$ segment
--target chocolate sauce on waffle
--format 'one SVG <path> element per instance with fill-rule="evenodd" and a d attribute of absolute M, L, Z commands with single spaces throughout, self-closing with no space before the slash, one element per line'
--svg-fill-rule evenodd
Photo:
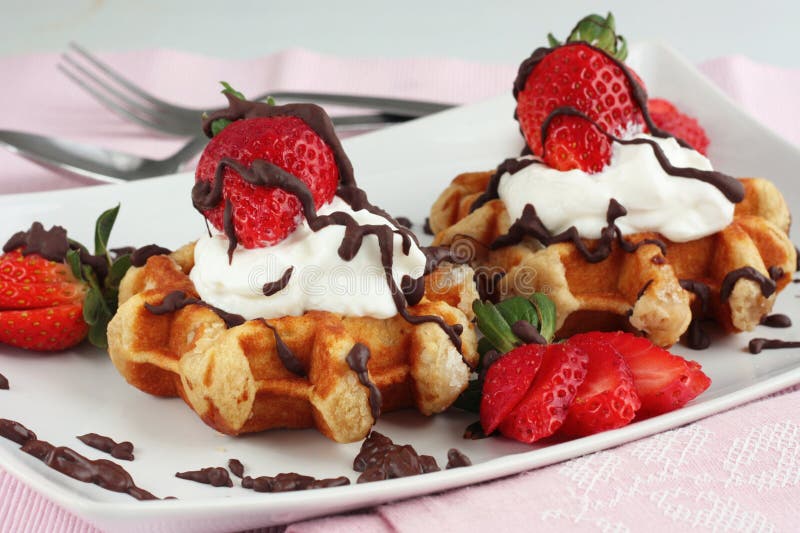
<path fill-rule="evenodd" d="M 346 361 L 351 370 L 355 372 L 361 384 L 368 388 L 369 392 L 369 401 L 371 412 L 373 419 L 373 424 L 379 417 L 381 412 L 382 398 L 381 392 L 369 376 L 367 365 L 370 357 L 370 351 L 364 344 L 356 343 L 352 348 L 346 357 Z"/>
<path fill-rule="evenodd" d="M 206 484 L 216 487 L 232 487 L 233 483 L 227 470 L 221 467 L 207 467 L 199 470 L 182 472 L 175 473 L 175 477 L 199 483 Z"/>
<path fill-rule="evenodd" d="M 784 314 L 771 314 L 763 317 L 760 321 L 760 325 L 762 325 L 773 328 L 788 328 L 792 326 L 792 322 L 790 317 Z"/>
<path fill-rule="evenodd" d="M 188 295 L 184 291 L 177 290 L 171 292 L 157 305 L 153 305 L 149 303 L 145 303 L 145 308 L 151 313 L 155 315 L 162 315 L 171 313 L 179 310 L 189 305 L 199 305 L 208 308 L 218 315 L 225 323 L 227 328 L 231 328 L 242 324 L 246 321 L 242 316 L 226 312 L 199 299 Z"/>
<path fill-rule="evenodd" d="M 683 279 L 679 281 L 680 286 L 685 290 L 693 293 L 699 301 L 702 315 L 704 316 L 708 314 L 710 307 L 710 287 L 705 283 L 695 280 Z"/>
<path fill-rule="evenodd" d="M 487 188 L 473 203 L 470 208 L 470 212 L 479 208 L 489 201 L 500 197 L 498 191 L 500 180 L 504 174 L 512 175 L 533 164 L 541 164 L 541 162 L 534 159 L 524 159 L 510 158 L 503 161 L 496 169 L 489 181 Z"/>
<path fill-rule="evenodd" d="M 800 342 L 792 341 L 786 341 L 775 339 L 755 338 L 749 341 L 748 348 L 751 354 L 757 354 L 766 349 L 800 348 Z"/>
<path fill-rule="evenodd" d="M 295 268 L 291 266 L 287 268 L 279 279 L 275 281 L 265 283 L 262 288 L 262 293 L 266 296 L 270 296 L 282 290 L 286 287 L 289 282 L 294 269 Z"/>
<path fill-rule="evenodd" d="M 91 483 L 110 491 L 125 493 L 139 500 L 154 500 L 158 498 L 149 492 L 137 486 L 128 472 L 121 466 L 111 461 L 102 459 L 98 460 L 92 460 L 67 447 L 57 447 L 45 441 L 38 440 L 35 434 L 23 425 L 11 420 L 0 419 L 0 436 L 13 441 L 21 445 L 21 450 L 35 457 L 51 468 L 74 479 L 87 483 Z"/>
<path fill-rule="evenodd" d="M 173 252 L 167 248 L 162 247 L 155 244 L 150 244 L 135 249 L 131 254 L 131 266 L 140 267 L 144 266 L 150 257 L 158 255 L 168 255 Z"/>
<path fill-rule="evenodd" d="M 356 482 L 360 483 L 411 476 L 441 470 L 432 456 L 421 455 L 410 445 L 396 445 L 387 437 L 373 430 L 362 444 L 360 451 L 354 460 L 353 469 L 362 473 Z"/>
<path fill-rule="evenodd" d="M 134 457 L 133 453 L 134 447 L 132 443 L 128 441 L 118 443 L 109 437 L 100 435 L 96 433 L 91 433 L 76 437 L 86 445 L 107 453 L 113 457 L 122 460 L 133 461 Z"/>
<path fill-rule="evenodd" d="M 766 298 L 772 295 L 776 289 L 776 285 L 775 281 L 765 276 L 754 268 L 750 266 L 746 266 L 729 272 L 724 278 L 720 287 L 720 297 L 722 302 L 727 301 L 731 294 L 736 283 L 741 279 L 749 279 L 759 284 L 762 295 Z"/>
<path fill-rule="evenodd" d="M 430 225 L 430 221 L 429 217 L 426 217 L 425 222 L 423 228 L 423 232 L 427 235 L 433 236 L 435 234 L 434 233 Z"/>
<path fill-rule="evenodd" d="M 8 379 L 2 374 L 0 374 L 0 390 L 9 390 L 10 386 Z"/>
<path fill-rule="evenodd" d="M 273 332 L 276 350 L 276 352 L 284 367 L 294 374 L 300 377 L 305 377 L 307 374 L 304 366 L 302 362 L 290 348 L 283 341 L 276 328 L 268 323 L 264 319 L 260 319 L 262 323 Z"/>
<path fill-rule="evenodd" d="M 776 282 L 782 278 L 784 274 L 783 268 L 779 266 L 770 266 L 768 269 L 769 278 Z"/>
<path fill-rule="evenodd" d="M 313 477 L 299 474 L 293 473 L 281 473 L 274 476 L 260 476 L 255 478 L 247 476 L 242 479 L 242 487 L 257 492 L 282 492 L 308 490 L 341 486 L 350 485 L 350 480 L 346 477 L 342 476 L 334 478 L 322 479 L 317 479 Z"/>

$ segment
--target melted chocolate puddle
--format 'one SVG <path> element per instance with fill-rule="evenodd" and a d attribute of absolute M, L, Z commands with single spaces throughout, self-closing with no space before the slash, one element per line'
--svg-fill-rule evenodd
<path fill-rule="evenodd" d="M 89 459 L 67 447 L 57 447 L 45 441 L 38 440 L 35 434 L 24 426 L 14 421 L 6 419 L 0 419 L 0 436 L 13 441 L 21 445 L 21 450 L 35 457 L 51 468 L 78 481 L 94 484 L 104 489 L 115 492 L 126 493 L 139 500 L 154 500 L 158 498 L 149 492 L 136 486 L 130 474 L 121 466 L 115 463 L 104 459 L 96 460 Z"/>
<path fill-rule="evenodd" d="M 446 465 L 446 469 L 458 468 L 472 465 L 471 460 L 464 453 L 459 450 L 455 448 L 451 448 L 448 452 L 447 457 L 448 457 L 448 461 Z"/>
<path fill-rule="evenodd" d="M 757 354 L 766 349 L 800 348 L 800 342 L 792 341 L 785 341 L 777 339 L 755 338 L 749 341 L 748 348 L 751 354 Z"/>
<path fill-rule="evenodd" d="M 440 470 L 434 457 L 425 455 L 419 455 L 411 445 L 396 445 L 387 437 L 373 430 L 362 444 L 360 451 L 354 460 L 353 469 L 362 473 L 356 483 L 360 483 L 411 476 Z"/>
<path fill-rule="evenodd" d="M 366 346 L 360 343 L 356 343 L 352 348 L 346 357 L 346 361 L 349 367 L 356 373 L 360 383 L 368 388 L 369 392 L 369 402 L 374 425 L 381 413 L 382 397 L 380 390 L 369 377 L 367 366 L 370 356 L 370 351 Z"/>
<path fill-rule="evenodd" d="M 208 467 L 195 471 L 179 472 L 174 475 L 179 478 L 204 484 L 208 484 L 215 487 L 232 487 L 233 483 L 227 470 L 221 467 Z"/>
<path fill-rule="evenodd" d="M 228 462 L 228 468 L 233 474 L 241 479 L 244 475 L 244 470 L 245 472 L 244 466 L 241 461 L 232 457 Z"/>
<path fill-rule="evenodd" d="M 2 374 L 0 374 L 0 390 L 9 390 L 10 386 L 8 379 Z"/>
<path fill-rule="evenodd" d="M 764 316 L 761 320 L 760 324 L 768 327 L 775 328 L 788 328 L 792 326 L 792 322 L 790 318 L 786 315 L 782 314 L 772 314 Z"/>
<path fill-rule="evenodd" d="M 108 437 L 100 435 L 96 433 L 90 433 L 85 435 L 76 437 L 86 445 L 107 453 L 113 457 L 122 460 L 133 461 L 134 457 L 133 453 L 134 447 L 132 443 L 127 441 L 119 443 Z"/>

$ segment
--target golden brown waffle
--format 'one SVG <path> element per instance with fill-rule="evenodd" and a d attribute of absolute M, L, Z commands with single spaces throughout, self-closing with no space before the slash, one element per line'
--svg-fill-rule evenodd
<path fill-rule="evenodd" d="M 335 441 L 350 442 L 365 438 L 374 422 L 369 402 L 369 391 L 344 359 L 357 342 L 369 347 L 368 376 L 381 392 L 383 412 L 414 406 L 425 415 L 440 412 L 450 406 L 467 384 L 470 368 L 477 363 L 476 341 L 470 305 L 476 295 L 469 266 L 448 267 L 431 275 L 424 299 L 408 311 L 413 315 L 437 315 L 450 324 L 460 324 L 463 358 L 440 327 L 432 323 L 413 325 L 399 316 L 387 319 L 343 316 L 328 312 L 309 312 L 304 315 L 264 321 L 251 320 L 229 329 L 213 309 L 194 304 L 164 315 L 153 314 L 144 304 L 159 305 L 170 292 L 180 290 L 191 296 L 198 296 L 188 274 L 193 265 L 193 244 L 167 256 L 152 256 L 143 268 L 131 268 L 121 284 L 119 309 L 108 328 L 110 357 L 119 371 L 131 385 L 157 396 L 181 396 L 207 424 L 221 432 L 232 435 L 275 428 L 316 428 Z M 279 357 L 275 335 L 267 325 L 272 326 L 301 363 L 308 376 L 302 377 L 288 371 Z"/>
<path fill-rule="evenodd" d="M 665 346 L 673 345 L 687 329 L 694 313 L 694 318 L 713 318 L 728 331 L 752 330 L 771 309 L 777 292 L 787 285 L 796 267 L 796 251 L 788 237 L 790 214 L 782 195 L 770 181 L 756 178 L 740 179 L 745 188 L 745 200 L 736 205 L 733 224 L 712 236 L 684 243 L 669 242 L 659 235 L 642 233 L 624 236 L 633 244 L 648 239 L 660 239 L 666 246 L 666 254 L 656 244 L 643 244 L 633 253 L 625 252 L 615 243 L 609 258 L 593 264 L 586 261 L 572 243 L 555 244 L 544 248 L 535 239 L 527 238 L 518 244 L 494 250 L 488 245 L 507 232 L 512 223 L 502 201 L 496 198 L 470 213 L 471 205 L 485 190 L 493 172 L 459 174 L 434 203 L 430 216 L 430 226 L 435 233 L 434 244 L 468 249 L 474 267 L 498 267 L 506 273 L 497 286 L 500 296 L 546 291 L 555 302 L 558 312 L 559 337 L 594 329 L 632 329 L 641 331 L 655 343 Z M 724 302 L 719 292 L 727 274 L 749 266 L 767 279 L 773 274 L 777 290 L 765 297 L 758 282 L 741 277 L 731 285 L 732 290 Z M 708 286 L 707 305 L 703 308 L 703 298 L 689 289 L 688 279 Z"/>

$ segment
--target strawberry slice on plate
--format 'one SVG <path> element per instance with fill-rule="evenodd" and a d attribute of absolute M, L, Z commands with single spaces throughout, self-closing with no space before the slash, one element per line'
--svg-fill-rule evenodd
<path fill-rule="evenodd" d="M 625 426 L 633 419 L 637 411 L 641 406 L 631 370 L 618 350 L 601 338 L 592 333 L 574 335 L 566 342 L 584 350 L 589 356 L 586 378 L 578 389 L 575 399 L 569 409 L 567 417 L 559 432 L 565 435 L 579 437 Z"/>
<path fill-rule="evenodd" d="M 684 141 L 701 154 L 706 155 L 710 141 L 704 129 L 696 119 L 683 113 L 672 103 L 665 99 L 653 98 L 648 101 L 648 110 L 653 123 L 659 128 Z"/>

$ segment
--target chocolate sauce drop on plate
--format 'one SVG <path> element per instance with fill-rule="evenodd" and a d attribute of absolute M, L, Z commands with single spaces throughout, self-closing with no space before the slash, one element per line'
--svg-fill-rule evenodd
<path fill-rule="evenodd" d="M 448 457 L 448 461 L 446 465 L 446 469 L 458 468 L 460 467 L 471 466 L 472 464 L 471 460 L 464 453 L 459 450 L 455 448 L 451 448 L 448 452 L 447 457 Z"/>
<path fill-rule="evenodd" d="M 785 341 L 777 339 L 755 338 L 749 341 L 748 348 L 751 354 L 757 354 L 766 349 L 800 348 L 800 342 L 792 341 Z"/>
<path fill-rule="evenodd" d="M 788 328 L 792 326 L 792 322 L 790 318 L 786 315 L 782 314 L 772 314 L 764 316 L 761 320 L 760 324 L 768 327 L 775 328 Z"/>
<path fill-rule="evenodd" d="M 244 475 L 244 470 L 245 472 L 244 466 L 241 461 L 232 457 L 228 462 L 228 468 L 233 474 L 241 479 Z"/>
<path fill-rule="evenodd" d="M 336 478 L 320 479 L 292 472 L 290 473 L 281 473 L 274 476 L 263 476 L 255 477 L 247 476 L 242 479 L 242 487 L 257 492 L 271 492 L 269 493 L 308 490 L 349 485 L 350 481 L 347 477 L 341 476 Z"/>
<path fill-rule="evenodd" d="M 418 454 L 411 445 L 396 445 L 387 437 L 373 430 L 362 444 L 361 450 L 354 460 L 353 469 L 362 473 L 356 482 L 360 483 L 411 476 L 441 470 L 432 456 Z"/>
<path fill-rule="evenodd" d="M 76 437 L 86 445 L 110 454 L 112 457 L 123 460 L 134 461 L 133 449 L 134 449 L 133 443 L 126 441 L 118 443 L 109 437 L 100 435 L 96 433 L 91 433 Z"/>
<path fill-rule="evenodd" d="M 9 390 L 10 386 L 8 379 L 2 374 L 0 374 L 0 390 Z"/>
<path fill-rule="evenodd" d="M 233 483 L 227 470 L 221 467 L 207 467 L 199 470 L 183 472 L 179 472 L 174 475 L 178 478 L 210 485 L 216 487 L 232 487 Z"/>

